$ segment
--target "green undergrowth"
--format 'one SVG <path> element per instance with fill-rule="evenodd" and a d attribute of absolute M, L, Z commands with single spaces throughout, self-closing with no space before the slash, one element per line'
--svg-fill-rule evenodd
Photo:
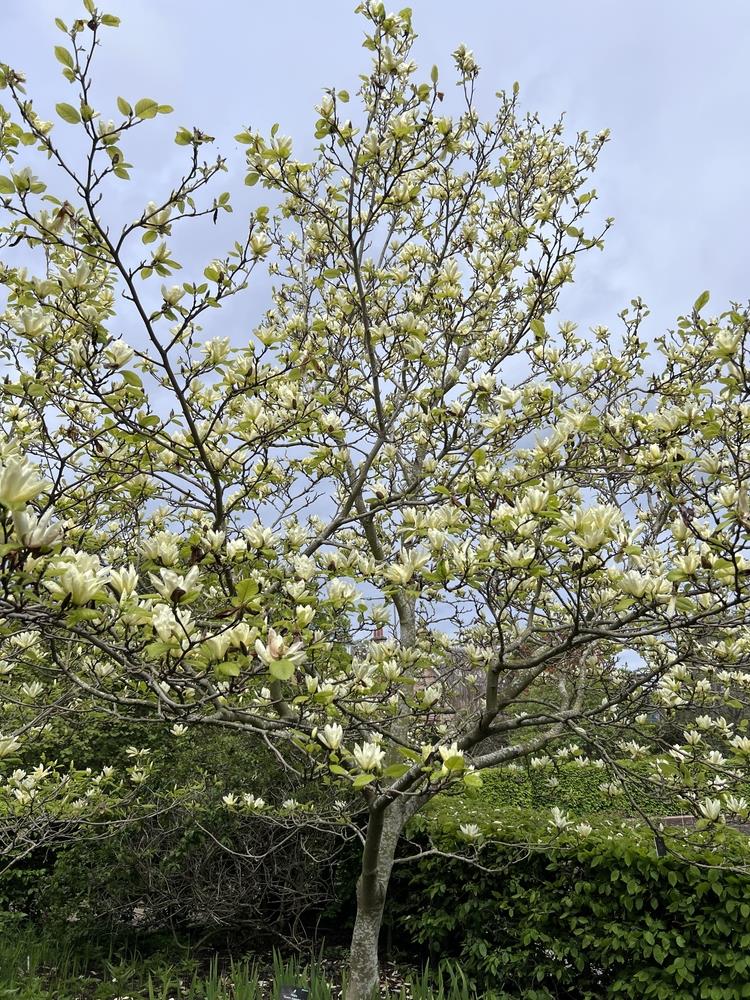
<path fill-rule="evenodd" d="M 309 990 L 309 1000 L 339 1000 L 344 984 L 343 961 L 319 956 L 307 960 L 281 956 L 277 951 L 265 962 L 258 958 L 221 960 L 216 956 L 208 958 L 176 946 L 149 955 L 136 952 L 108 954 L 94 948 L 26 930 L 0 939 L 0 1000 L 184 1000 L 279 1000 L 281 986 L 300 986 Z M 479 1000 L 479 996 L 457 966 L 447 963 L 433 972 L 428 966 L 424 971 L 403 976 L 391 969 L 381 990 L 383 1000 Z"/>

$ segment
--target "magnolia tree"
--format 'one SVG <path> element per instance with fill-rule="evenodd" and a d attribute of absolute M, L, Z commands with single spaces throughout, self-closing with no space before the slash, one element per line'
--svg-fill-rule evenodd
<path fill-rule="evenodd" d="M 444 93 L 436 69 L 422 82 L 411 56 L 414 35 L 409 10 L 389 15 L 378 1 L 361 4 L 370 62 L 353 103 L 345 91 L 326 90 L 316 112 L 316 148 L 308 160 L 295 158 L 291 138 L 244 129 L 236 138 L 247 147 L 246 183 L 270 191 L 272 206 L 255 208 L 224 255 L 195 267 L 181 229 L 213 225 L 232 210 L 230 194 L 216 188 L 227 162 L 204 159 L 211 138 L 195 127 L 177 129 L 185 171 L 123 222 L 130 136 L 172 109 L 146 97 L 100 108 L 91 82 L 96 48 L 117 19 L 85 0 L 81 19 L 66 26 L 55 52 L 71 94 L 48 121 L 39 116 L 18 70 L 0 66 L 0 238 L 5 306 L 0 325 L 2 360 L 0 468 L 2 803 L 4 822 L 37 831 L 48 811 L 69 821 L 148 778 L 148 751 L 134 747 L 128 774 L 69 772 L 52 764 L 18 768 L 18 755 L 53 713 L 97 712 L 169 727 L 177 737 L 202 724 L 254 733 L 274 748 L 280 769 L 299 757 L 339 791 L 335 811 L 354 818 L 363 844 L 348 996 L 360 1000 L 376 985 L 378 933 L 395 851 L 407 821 L 435 795 L 455 783 L 475 785 L 483 768 L 597 759 L 612 793 L 628 791 L 628 760 L 678 791 L 694 814 L 715 825 L 749 810 L 735 787 L 750 752 L 750 740 L 721 706 L 742 703 L 749 676 L 750 387 L 746 348 L 749 315 L 738 307 L 707 319 L 705 293 L 667 335 L 648 345 L 638 330 L 646 310 L 635 299 L 614 334 L 602 326 L 585 335 L 557 317 L 558 300 L 581 253 L 600 248 L 609 221 L 590 233 L 585 218 L 596 196 L 589 177 L 608 134 L 574 136 L 519 111 L 516 86 L 485 119 L 475 105 L 476 61 L 463 45 L 453 53 L 458 87 Z M 247 289 L 260 268 L 272 275 L 269 308 L 250 332 L 237 309 L 216 311 Z M 643 723 L 693 708 L 681 743 L 662 747 Z M 295 803 L 264 803 L 251 788 L 226 789 L 227 809 L 294 813 Z M 558 808 L 550 822 L 563 830 L 571 820 Z M 344 622 L 353 641 L 334 643 Z M 191 258 L 179 280 L 181 245 Z"/>

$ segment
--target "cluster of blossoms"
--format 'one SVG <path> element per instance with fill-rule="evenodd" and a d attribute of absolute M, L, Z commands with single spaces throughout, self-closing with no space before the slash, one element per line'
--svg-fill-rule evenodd
<path fill-rule="evenodd" d="M 750 693 L 750 447 L 745 312 L 706 317 L 704 297 L 657 346 L 662 365 L 653 365 L 639 331 L 645 308 L 635 299 L 618 336 L 552 320 L 580 253 L 601 246 L 606 229 L 591 231 L 585 216 L 595 197 L 589 176 L 608 134 L 568 136 L 562 125 L 519 114 L 516 93 L 500 96 L 496 116 L 483 122 L 472 100 L 478 62 L 464 45 L 453 52 L 464 101 L 453 110 L 436 82 L 416 79 L 410 13 L 363 3 L 373 63 L 360 82 L 361 115 L 346 113 L 347 92 L 327 90 L 317 108 L 315 161 L 299 161 L 290 137 L 243 130 L 248 183 L 273 191 L 278 214 L 260 205 L 227 251 L 179 281 L 177 227 L 232 210 L 228 193 L 202 198 L 225 161 L 202 162 L 208 135 L 180 127 L 175 142 L 189 149 L 188 170 L 164 201 L 146 203 L 118 233 L 92 183 L 129 178 L 121 142 L 129 131 L 168 109 L 146 99 L 105 114 L 90 105 L 82 69 L 65 64 L 68 81 L 79 84 L 80 106 L 58 105 L 61 118 L 96 135 L 95 168 L 78 185 L 79 204 L 44 200 L 45 184 L 25 161 L 38 153 L 66 165 L 53 125 L 39 120 L 10 69 L 0 67 L 13 106 L 0 131 L 0 196 L 9 214 L 8 249 L 43 246 L 44 273 L 3 262 L 0 355 L 8 364 L 0 398 L 4 439 L 0 444 L 0 788 L 17 810 L 38 808 L 43 798 L 82 815 L 113 787 L 143 794 L 155 767 L 150 750 L 128 747 L 123 775 L 103 771 L 73 778 L 20 762 L 40 725 L 61 706 L 162 723 L 178 741 L 203 721 L 272 742 L 280 758 L 303 755 L 303 772 L 339 789 L 331 814 L 339 823 L 359 809 L 402 830 L 410 808 L 457 782 L 474 787 L 483 768 L 531 769 L 550 793 L 560 788 L 563 768 L 592 768 L 603 793 L 624 803 L 634 778 L 669 790 L 709 828 L 749 815 L 741 784 L 750 762 L 750 739 L 721 707 L 728 700 L 743 711 Z M 210 318 L 263 266 L 274 280 L 268 309 L 242 345 Z M 227 809 L 303 823 L 312 807 L 240 789 L 222 797 Z M 592 828 L 558 807 L 540 821 L 546 837 L 587 837 Z M 458 828 L 478 850 L 493 831 L 470 820 Z M 114 332 L 130 307 L 138 324 L 127 342 Z M 93 17 L 88 26 L 67 30 L 78 52 Z"/>

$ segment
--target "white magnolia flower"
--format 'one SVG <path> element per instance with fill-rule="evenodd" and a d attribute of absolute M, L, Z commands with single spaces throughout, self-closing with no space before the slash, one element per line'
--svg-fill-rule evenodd
<path fill-rule="evenodd" d="M 361 745 L 355 744 L 353 755 L 356 762 L 362 771 L 368 772 L 380 769 L 385 753 L 377 744 L 369 742 L 363 742 Z"/>
<path fill-rule="evenodd" d="M 405 585 L 428 563 L 430 558 L 429 553 L 412 550 L 408 551 L 404 550 L 400 555 L 400 561 L 385 568 L 384 575 L 389 582 L 401 585 Z"/>
<path fill-rule="evenodd" d="M 200 647 L 201 654 L 210 662 L 223 660 L 230 645 L 230 638 L 227 631 L 210 637 L 204 640 Z"/>
<path fill-rule="evenodd" d="M 166 305 L 171 306 L 176 305 L 185 294 L 184 288 L 180 285 L 167 286 L 162 283 L 161 290 L 162 297 Z"/>
<path fill-rule="evenodd" d="M 299 640 L 288 646 L 283 638 L 273 628 L 269 628 L 265 645 L 260 638 L 255 640 L 255 651 L 260 660 L 270 666 L 275 661 L 286 659 L 296 663 L 302 662 L 305 658 L 305 654 L 302 648 L 303 644 Z"/>
<path fill-rule="evenodd" d="M 711 822 L 715 822 L 720 818 L 722 810 L 722 805 L 720 800 L 707 798 L 703 802 L 699 803 L 699 809 L 702 815 Z"/>
<path fill-rule="evenodd" d="M 159 576 L 149 573 L 149 577 L 154 587 L 162 598 L 176 603 L 186 597 L 191 596 L 201 589 L 199 581 L 199 570 L 197 566 L 192 566 L 184 576 L 165 568 L 160 570 Z"/>
<path fill-rule="evenodd" d="M 729 812 L 744 817 L 750 810 L 750 806 L 744 797 L 737 797 L 732 794 L 727 794 L 724 799 L 725 804 Z"/>
<path fill-rule="evenodd" d="M 244 806 L 249 809 L 254 810 L 262 810 L 266 805 L 265 800 L 261 797 L 255 796 L 251 793 L 243 793 L 242 800 Z"/>
<path fill-rule="evenodd" d="M 477 824 L 470 823 L 468 824 L 461 824 L 459 828 L 461 833 L 469 839 L 478 839 L 481 835 L 481 830 Z"/>
<path fill-rule="evenodd" d="M 317 567 L 315 562 L 311 558 L 304 556 L 296 556 L 293 561 L 294 574 L 303 581 L 309 581 L 317 572 Z"/>
<path fill-rule="evenodd" d="M 182 646 L 186 648 L 190 645 L 190 638 L 194 631 L 194 625 L 191 619 L 190 611 L 186 609 L 179 609 L 177 615 L 169 605 L 160 603 L 153 608 L 151 619 L 152 625 L 160 639 L 164 642 L 169 642 L 173 639 L 177 639 Z"/>
<path fill-rule="evenodd" d="M 247 553 L 248 547 L 247 543 L 244 538 L 230 540 L 226 545 L 226 552 L 228 560 L 234 560 L 240 558 Z"/>
<path fill-rule="evenodd" d="M 344 605 L 352 602 L 357 599 L 358 593 L 357 589 L 354 584 L 344 580 L 338 579 L 334 579 L 329 582 L 327 595 L 332 604 L 337 605 Z"/>
<path fill-rule="evenodd" d="M 26 504 L 44 490 L 48 483 L 39 475 L 37 467 L 23 457 L 16 455 L 12 455 L 0 462 L 0 504 L 10 510 L 22 510 Z"/>
<path fill-rule="evenodd" d="M 170 732 L 173 736 L 178 737 L 182 737 L 188 733 L 188 728 L 185 724 L 177 723 L 171 727 Z"/>
<path fill-rule="evenodd" d="M 122 599 L 126 599 L 134 593 L 138 582 L 138 574 L 134 566 L 131 564 L 126 568 L 110 571 L 110 583 L 118 593 Z"/>
<path fill-rule="evenodd" d="M 133 348 L 121 339 L 116 339 L 109 342 L 103 350 L 103 356 L 109 367 L 118 368 L 124 365 L 133 357 L 134 353 Z"/>
<path fill-rule="evenodd" d="M 202 346 L 202 350 L 207 362 L 211 365 L 217 365 L 224 361 L 230 349 L 230 339 L 227 337 L 222 338 L 216 337 L 205 342 Z"/>
<path fill-rule="evenodd" d="M 205 539 L 210 549 L 215 552 L 221 549 L 225 541 L 226 536 L 224 531 L 210 529 L 205 532 Z"/>
<path fill-rule="evenodd" d="M 12 755 L 21 745 L 19 740 L 14 737 L 6 737 L 0 736 L 0 759 Z"/>
<path fill-rule="evenodd" d="M 343 729 L 340 724 L 335 723 L 325 725 L 322 731 L 318 731 L 318 737 L 325 746 L 332 750 L 336 750 L 341 744 L 343 737 Z"/>
<path fill-rule="evenodd" d="M 266 527 L 259 523 L 256 523 L 244 529 L 243 533 L 249 545 L 255 549 L 259 550 L 273 547 L 276 540 L 275 534 L 270 528 Z"/>
<path fill-rule="evenodd" d="M 262 232 L 254 232 L 250 238 L 250 245 L 255 257 L 263 257 L 268 253 L 271 248 L 272 244 L 268 236 Z"/>
<path fill-rule="evenodd" d="M 84 605 L 101 594 L 102 588 L 109 580 L 109 570 L 102 568 L 97 556 L 66 549 L 60 558 L 49 566 L 48 572 L 52 579 L 45 579 L 44 585 L 56 599 L 62 601 L 69 597 L 74 605 Z"/>
<path fill-rule="evenodd" d="M 20 541 L 29 549 L 46 549 L 51 547 L 62 538 L 62 527 L 59 523 L 51 524 L 52 509 L 48 510 L 40 517 L 29 507 L 24 510 L 13 510 L 13 520 L 15 532 Z"/>
<path fill-rule="evenodd" d="M 310 624 L 314 618 L 316 613 L 314 608 L 310 606 L 298 605 L 295 612 L 296 623 L 299 628 L 303 628 Z"/>
<path fill-rule="evenodd" d="M 440 756 L 445 766 L 450 770 L 458 770 L 464 767 L 464 755 L 463 751 L 459 749 L 456 740 L 448 746 L 443 745 L 438 748 Z"/>
<path fill-rule="evenodd" d="M 222 796 L 222 802 L 228 809 L 232 809 L 236 808 L 239 803 L 237 796 L 233 793 L 229 793 Z"/>
<path fill-rule="evenodd" d="M 550 824 L 559 830 L 563 830 L 570 826 L 572 821 L 570 819 L 567 813 L 562 810 L 558 806 L 554 806 L 551 810 L 552 816 Z"/>
<path fill-rule="evenodd" d="M 284 590 L 296 601 L 300 601 L 307 592 L 307 590 L 305 582 L 301 580 L 287 581 Z"/>
<path fill-rule="evenodd" d="M 247 651 L 251 648 L 258 636 L 259 630 L 245 622 L 239 622 L 230 629 L 224 634 L 228 637 L 230 645 L 234 647 L 244 646 Z"/>
<path fill-rule="evenodd" d="M 174 535 L 165 531 L 160 531 L 151 537 L 143 540 L 141 544 L 141 551 L 144 558 L 168 566 L 174 565 L 179 560 L 179 539 Z"/>

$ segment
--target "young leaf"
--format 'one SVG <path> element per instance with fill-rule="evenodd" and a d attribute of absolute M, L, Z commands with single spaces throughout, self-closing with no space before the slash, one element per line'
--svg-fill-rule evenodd
<path fill-rule="evenodd" d="M 73 69 L 75 65 L 74 59 L 71 53 L 64 46 L 54 46 L 54 53 L 58 61 L 67 67 Z"/>
<path fill-rule="evenodd" d="M 279 680 L 288 680 L 293 676 L 295 668 L 294 662 L 290 659 L 284 658 L 285 659 L 272 660 L 269 666 L 269 671 L 273 677 Z"/>
<path fill-rule="evenodd" d="M 80 114 L 72 105 L 65 103 L 58 103 L 56 106 L 57 115 L 65 121 L 71 124 L 78 124 L 81 120 Z"/>
<path fill-rule="evenodd" d="M 130 116 L 132 113 L 132 107 L 123 97 L 117 97 L 117 106 L 120 112 L 125 116 Z"/>
<path fill-rule="evenodd" d="M 693 306 L 695 312 L 699 313 L 708 302 L 710 298 L 710 292 L 706 289 L 696 300 Z"/>
<path fill-rule="evenodd" d="M 148 98 L 142 98 L 135 105 L 134 111 L 136 116 L 145 119 L 149 119 L 155 117 L 158 112 L 159 108 L 158 102 Z"/>
<path fill-rule="evenodd" d="M 354 790 L 358 790 L 364 787 L 370 783 L 375 779 L 375 776 L 371 774 L 360 774 L 352 781 L 352 787 Z"/>

